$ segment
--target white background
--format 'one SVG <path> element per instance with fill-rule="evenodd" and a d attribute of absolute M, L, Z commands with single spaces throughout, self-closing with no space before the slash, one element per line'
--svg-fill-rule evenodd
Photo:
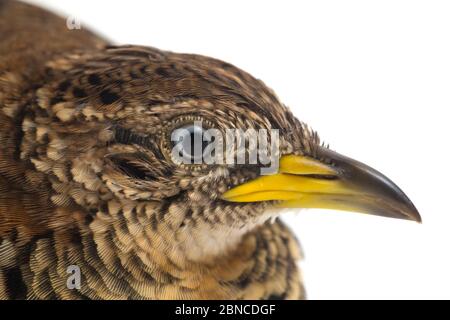
<path fill-rule="evenodd" d="M 449 205 L 450 159 L 449 155 L 450 61 L 450 1 L 239 1 L 98 1 L 31 1 L 79 18 L 83 27 L 89 26 L 119 44 L 133 43 L 152 46 L 173 51 L 199 53 L 228 61 L 264 80 L 294 112 L 298 118 L 310 124 L 333 149 L 373 166 L 394 180 L 409 196 L 422 214 L 423 224 L 343 212 L 310 210 L 284 216 L 301 240 L 306 257 L 302 264 L 309 299 L 373 299 L 450 298 L 450 218 Z"/>

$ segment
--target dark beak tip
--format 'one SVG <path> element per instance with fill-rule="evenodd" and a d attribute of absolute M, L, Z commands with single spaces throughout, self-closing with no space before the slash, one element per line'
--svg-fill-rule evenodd
<path fill-rule="evenodd" d="M 422 224 L 422 218 L 419 212 L 414 205 L 410 202 L 408 209 L 403 212 L 404 217 L 409 220 L 414 221 L 420 224 Z"/>
<path fill-rule="evenodd" d="M 422 224 L 423 223 L 422 218 L 420 214 L 417 210 L 417 208 L 414 212 L 414 215 L 411 216 L 412 220 L 420 224 Z"/>
<path fill-rule="evenodd" d="M 406 214 L 410 219 L 411 220 L 416 222 L 420 224 L 422 224 L 422 218 L 418 210 L 411 200 L 405 195 L 403 193 L 405 200 L 405 204 L 407 205 L 407 209 Z"/>

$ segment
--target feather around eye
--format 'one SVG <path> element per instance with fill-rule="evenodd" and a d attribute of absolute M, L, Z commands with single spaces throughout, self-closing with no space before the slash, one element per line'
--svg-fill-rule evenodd
<path fill-rule="evenodd" d="M 112 162 L 116 165 L 119 170 L 123 172 L 127 175 L 131 177 L 136 179 L 145 180 L 148 176 L 146 171 L 139 164 L 132 161 L 129 161 L 125 159 L 112 159 Z"/>
<path fill-rule="evenodd" d="M 157 157 L 160 159 L 164 159 L 164 155 L 161 151 L 157 141 L 147 136 L 143 136 L 135 133 L 128 129 L 124 128 L 120 126 L 115 126 L 113 130 L 114 132 L 114 142 L 127 145 L 134 145 L 132 144 L 138 145 L 150 151 Z"/>
<path fill-rule="evenodd" d="M 108 155 L 108 158 L 115 168 L 121 172 L 132 178 L 142 180 L 152 180 L 158 177 L 167 175 L 167 173 L 162 170 L 158 169 L 152 161 L 145 154 L 137 152 L 139 153 L 123 153 Z"/>
<path fill-rule="evenodd" d="M 135 133 L 134 133 L 129 129 L 124 128 L 119 126 L 115 126 L 117 127 L 114 127 L 114 140 L 119 143 L 124 144 L 136 144 L 141 146 L 145 146 L 148 142 L 148 141 L 147 137 L 139 135 Z"/>

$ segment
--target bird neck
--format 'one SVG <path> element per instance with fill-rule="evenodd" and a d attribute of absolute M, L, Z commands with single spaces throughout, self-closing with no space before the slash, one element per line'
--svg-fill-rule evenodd
<path fill-rule="evenodd" d="M 185 226 L 180 220 L 180 213 L 175 210 L 167 209 L 163 203 L 155 201 L 140 202 L 124 200 L 112 200 L 96 214 L 91 224 L 91 229 L 96 233 L 115 233 L 118 242 L 127 242 L 127 246 L 123 248 L 125 252 L 135 251 L 139 256 L 144 254 L 149 256 L 162 255 L 182 266 L 188 265 L 192 263 L 197 264 L 214 261 L 218 257 L 225 257 L 235 252 L 245 235 L 262 224 L 270 218 L 276 216 L 275 212 L 267 212 L 251 222 L 244 225 L 235 226 L 224 223 L 217 222 L 213 224 L 208 220 L 193 216 Z M 118 226 L 122 226 L 119 233 Z"/>

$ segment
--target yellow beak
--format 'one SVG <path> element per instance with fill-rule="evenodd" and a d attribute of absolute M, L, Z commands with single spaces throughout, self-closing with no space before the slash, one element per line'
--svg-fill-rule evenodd
<path fill-rule="evenodd" d="M 406 219 L 421 222 L 420 214 L 402 190 L 384 175 L 366 165 L 325 148 L 318 148 L 318 159 L 325 159 L 327 163 L 319 161 L 309 157 L 293 155 L 281 156 L 279 169 L 277 174 L 262 176 L 229 190 L 222 195 L 222 199 L 233 202 L 245 202 L 276 201 L 277 206 L 287 208 L 320 208 L 359 212 L 395 218 Z"/>

